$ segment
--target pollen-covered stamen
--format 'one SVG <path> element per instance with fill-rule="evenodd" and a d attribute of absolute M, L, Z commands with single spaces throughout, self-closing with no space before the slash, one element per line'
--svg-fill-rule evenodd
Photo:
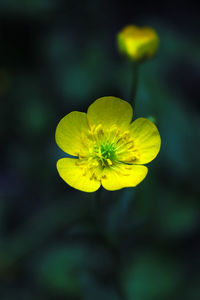
<path fill-rule="evenodd" d="M 97 126 L 91 126 L 89 134 L 91 140 L 96 141 L 96 142 L 104 136 L 104 133 L 102 124 L 98 124 Z"/>
<path fill-rule="evenodd" d="M 115 125 L 112 125 L 107 132 L 107 137 L 106 137 L 108 142 L 112 143 L 116 142 L 117 138 L 118 138 L 120 133 L 120 129 Z"/>
<path fill-rule="evenodd" d="M 126 163 L 132 163 L 136 162 L 139 158 L 139 154 L 137 149 L 136 149 L 134 141 L 130 134 L 130 131 L 126 130 L 127 131 L 122 132 L 116 142 L 116 154 L 118 161 Z"/>
<path fill-rule="evenodd" d="M 76 165 L 82 170 L 82 176 L 89 176 L 90 180 L 99 180 L 99 178 L 96 173 L 95 171 L 98 167 L 99 166 L 99 162 L 91 156 L 88 157 L 83 159 L 77 159 Z"/>

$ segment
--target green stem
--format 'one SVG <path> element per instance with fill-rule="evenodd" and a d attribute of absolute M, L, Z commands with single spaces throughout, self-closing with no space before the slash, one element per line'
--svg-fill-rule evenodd
<path fill-rule="evenodd" d="M 139 62 L 132 62 L 131 66 L 132 68 L 132 84 L 131 88 L 130 103 L 132 104 L 134 111 L 135 109 L 135 105 L 138 88 L 139 72 Z M 125 218 L 128 211 L 130 205 L 130 201 L 135 197 L 135 190 L 134 193 L 132 189 L 128 189 L 124 191 L 123 191 L 119 209 L 120 209 L 122 217 L 121 215 L 121 219 L 123 220 Z"/>
<path fill-rule="evenodd" d="M 97 191 L 95 197 L 96 195 L 95 200 L 96 204 L 95 202 L 96 210 L 96 212 L 97 210 L 98 212 L 101 207 L 102 195 L 102 188 L 100 187 Z"/>
<path fill-rule="evenodd" d="M 125 295 L 123 289 L 121 285 L 121 280 L 120 276 L 121 274 L 119 265 L 121 264 L 121 253 L 120 248 L 116 245 L 115 241 L 114 244 L 103 227 L 102 216 L 101 211 L 102 213 L 103 197 L 103 189 L 102 187 L 96 192 L 95 199 L 95 210 L 94 212 L 95 216 L 94 220 L 97 232 L 98 238 L 111 252 L 115 262 L 114 269 L 114 280 L 116 283 L 118 288 L 117 291 L 119 295 L 121 300 L 126 300 Z"/>
<path fill-rule="evenodd" d="M 101 217 L 102 201 L 102 188 L 100 187 L 98 191 L 97 190 L 95 194 L 94 205 L 94 213 L 93 211 L 95 218 L 96 222 L 98 223 L 101 228 L 102 223 L 101 221 Z"/>
<path fill-rule="evenodd" d="M 132 65 L 132 84 L 131 95 L 131 99 L 130 101 L 133 107 L 134 108 L 136 100 L 136 98 L 138 87 L 139 71 L 139 63 L 137 62 L 133 62 Z"/>

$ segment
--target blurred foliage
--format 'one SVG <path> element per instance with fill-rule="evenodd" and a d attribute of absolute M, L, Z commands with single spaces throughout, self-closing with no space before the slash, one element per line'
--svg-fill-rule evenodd
<path fill-rule="evenodd" d="M 156 6 L 160 14 L 155 13 L 151 4 L 138 4 L 132 8 L 112 2 L 86 1 L 77 6 L 73 1 L 27 1 L 1 0 L 0 5 L 0 132 L 1 136 L 0 179 L 0 299 L 5 300 L 101 299 L 118 300 L 122 299 L 147 300 L 200 300 L 200 262 L 199 209 L 200 123 L 199 86 L 200 44 L 196 33 L 197 15 L 192 2 L 190 8 L 182 11 L 182 19 L 174 5 L 175 19 L 167 3 Z M 64 155 L 55 144 L 54 136 L 56 126 L 62 117 L 73 110 L 85 111 L 91 102 L 100 96 L 113 95 L 129 100 L 132 80 L 131 67 L 117 52 L 116 35 L 122 27 L 129 23 L 152 26 L 158 32 L 161 42 L 157 57 L 141 66 L 139 85 L 134 117 L 149 117 L 155 120 L 161 133 L 162 145 L 159 157 L 150 164 L 148 177 L 136 188 L 113 192 L 102 191 L 101 203 L 96 203 L 95 194 L 85 194 L 72 189 L 59 178 L 55 166 L 57 160 Z"/>
<path fill-rule="evenodd" d="M 124 287 L 127 294 L 127 299 L 143 299 L 141 300 L 149 299 L 170 299 L 173 295 L 173 291 L 176 289 L 180 289 L 181 287 L 180 283 L 181 277 L 180 269 L 178 269 L 176 261 L 172 261 L 168 256 L 162 256 L 154 250 L 153 254 L 151 253 L 140 253 L 135 255 L 134 263 L 129 265 L 128 270 L 123 276 Z"/>

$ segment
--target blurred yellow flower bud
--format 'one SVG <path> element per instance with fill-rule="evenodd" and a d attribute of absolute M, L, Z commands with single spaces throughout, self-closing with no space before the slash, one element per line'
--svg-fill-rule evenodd
<path fill-rule="evenodd" d="M 133 25 L 129 25 L 125 27 L 125 28 L 121 30 L 117 36 L 118 44 L 119 51 L 133 61 L 136 61 L 141 62 L 154 56 L 157 50 L 159 42 L 159 39 L 157 34 L 154 30 L 154 29 L 147 27 L 141 27 L 141 28 Z"/>

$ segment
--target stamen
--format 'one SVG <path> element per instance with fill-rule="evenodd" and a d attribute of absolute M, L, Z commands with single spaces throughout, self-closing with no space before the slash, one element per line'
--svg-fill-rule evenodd
<path fill-rule="evenodd" d="M 100 134 L 98 133 L 103 133 L 102 124 L 100 124 L 95 128 L 94 133 L 96 135 Z"/>
<path fill-rule="evenodd" d="M 77 160 L 77 162 L 75 164 L 78 166 L 87 165 L 87 160 Z"/>
<path fill-rule="evenodd" d="M 92 173 L 91 177 L 88 179 L 93 180 L 97 180 L 97 178 L 95 174 L 96 173 Z"/>
<path fill-rule="evenodd" d="M 110 159 L 106 159 L 107 162 L 110 167 L 112 164 L 113 164 L 111 160 Z"/>
<path fill-rule="evenodd" d="M 98 167 L 99 163 L 97 161 L 93 161 L 92 163 L 92 167 Z"/>

